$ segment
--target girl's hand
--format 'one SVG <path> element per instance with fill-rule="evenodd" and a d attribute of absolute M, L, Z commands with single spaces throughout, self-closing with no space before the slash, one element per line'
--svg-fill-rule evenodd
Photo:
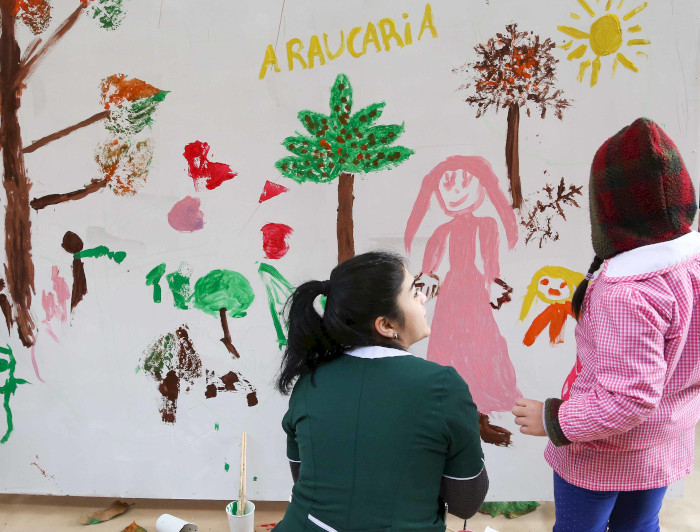
<path fill-rule="evenodd" d="M 516 406 L 512 409 L 512 413 L 515 417 L 515 423 L 521 426 L 520 432 L 524 434 L 536 436 L 547 436 L 543 422 L 543 415 L 544 403 L 540 401 L 525 398 L 516 399 Z"/>

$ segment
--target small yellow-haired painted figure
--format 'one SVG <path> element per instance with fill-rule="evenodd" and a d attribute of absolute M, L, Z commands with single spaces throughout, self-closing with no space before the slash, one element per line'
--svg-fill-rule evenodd
<path fill-rule="evenodd" d="M 549 336 L 551 345 L 563 343 L 563 333 L 565 322 L 569 316 L 573 317 L 572 306 L 571 302 L 575 288 L 584 278 L 583 274 L 558 266 L 545 266 L 536 272 L 527 289 L 520 315 L 520 320 L 523 321 L 530 311 L 536 297 L 549 306 L 535 318 L 525 335 L 523 342 L 526 346 L 531 346 L 542 331 L 549 325 Z"/>

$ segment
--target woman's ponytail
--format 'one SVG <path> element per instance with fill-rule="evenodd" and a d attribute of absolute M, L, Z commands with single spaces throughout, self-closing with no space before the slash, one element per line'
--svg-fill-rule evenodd
<path fill-rule="evenodd" d="M 572 309 L 575 319 L 578 320 L 581 315 L 583 304 L 589 281 L 593 278 L 593 274 L 599 269 L 604 260 L 597 256 L 596 255 L 590 266 L 587 274 L 583 281 L 577 286 L 572 299 Z"/>
<path fill-rule="evenodd" d="M 287 304 L 287 313 L 289 326 L 288 339 L 276 385 L 279 391 L 284 394 L 289 393 L 295 379 L 312 371 L 321 364 L 339 356 L 342 352 L 339 345 L 331 339 L 324 325 L 322 315 L 316 310 L 315 301 L 322 295 L 328 295 L 329 281 L 308 281 L 297 288 L 290 298 Z"/>
<path fill-rule="evenodd" d="M 334 267 L 328 281 L 310 281 L 302 284 L 294 291 L 286 306 L 289 327 L 287 346 L 283 354 L 280 371 L 276 380 L 276 387 L 284 394 L 288 394 L 296 379 L 314 371 L 322 365 L 342 356 L 346 351 L 357 347 L 377 345 L 398 349 L 403 348 L 397 340 L 381 336 L 375 329 L 376 318 L 382 316 L 403 328 L 404 316 L 397 302 L 407 274 L 403 258 L 390 252 L 372 251 L 351 258 Z M 325 308 L 321 306 L 320 295 L 326 296 Z"/>

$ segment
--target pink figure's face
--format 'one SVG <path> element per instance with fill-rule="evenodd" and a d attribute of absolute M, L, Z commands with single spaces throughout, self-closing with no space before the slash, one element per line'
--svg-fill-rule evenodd
<path fill-rule="evenodd" d="M 571 295 L 571 291 L 565 280 L 561 279 L 545 276 L 538 282 L 538 290 L 540 297 L 548 301 L 552 301 L 556 302 L 569 300 Z"/>
<path fill-rule="evenodd" d="M 485 191 L 477 178 L 466 170 L 458 169 L 458 170 L 445 172 L 439 182 L 439 193 L 447 213 L 455 213 L 472 212 L 478 208 L 483 202 L 485 197 Z"/>

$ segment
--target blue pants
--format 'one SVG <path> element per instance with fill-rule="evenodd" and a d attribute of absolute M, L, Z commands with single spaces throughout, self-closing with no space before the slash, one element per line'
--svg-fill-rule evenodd
<path fill-rule="evenodd" d="M 553 532 L 620 532 L 660 532 L 658 513 L 659 514 L 667 487 L 653 489 L 634 491 L 593 491 L 575 486 L 567 482 L 554 471 L 554 491 L 556 520 Z"/>

